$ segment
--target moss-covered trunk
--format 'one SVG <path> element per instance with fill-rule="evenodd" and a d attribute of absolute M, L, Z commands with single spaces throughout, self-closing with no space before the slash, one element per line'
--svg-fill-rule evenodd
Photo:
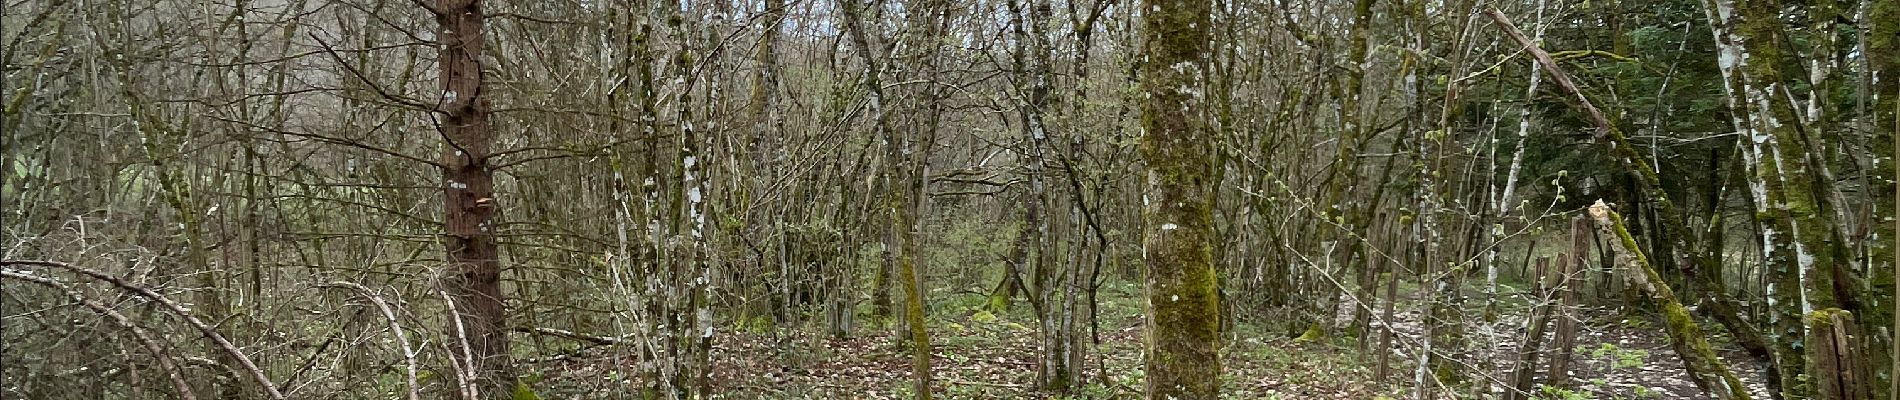
<path fill-rule="evenodd" d="M 1219 327 L 1218 285 L 1210 251 L 1213 229 L 1211 206 L 1212 132 L 1202 113 L 1210 31 L 1211 2 L 1207 0 L 1144 0 L 1141 4 L 1146 39 L 1141 67 L 1141 87 L 1146 96 L 1142 106 L 1142 125 L 1145 130 L 1140 149 L 1148 170 L 1145 201 L 1144 256 L 1146 267 L 1147 324 L 1145 365 L 1147 397 L 1151 399 L 1217 399 L 1220 368 L 1217 343 Z"/>
<path fill-rule="evenodd" d="M 1895 77 L 1893 71 L 1900 71 L 1900 50 L 1900 2 L 1885 0 L 1863 0 L 1859 8 L 1862 34 L 1859 52 L 1863 54 L 1885 54 L 1889 57 L 1864 57 L 1863 82 L 1864 97 L 1878 96 L 1879 101 L 1869 104 L 1868 114 L 1860 116 L 1874 133 L 1870 143 L 1875 161 L 1871 179 L 1867 183 L 1872 200 L 1868 219 L 1875 237 L 1883 240 L 1868 240 L 1866 254 L 1870 293 L 1857 316 L 1860 320 L 1868 359 L 1876 361 L 1871 367 L 1872 399 L 1890 399 L 1900 392 L 1900 380 L 1894 379 L 1895 370 L 1900 368 L 1900 348 L 1896 348 L 1895 334 L 1900 328 L 1896 323 L 1894 302 L 1900 299 L 1895 283 L 1896 261 L 1895 249 L 1900 247 L 1895 229 L 1900 220 L 1886 221 L 1900 213 L 1900 186 L 1896 186 L 1895 157 L 1900 144 L 1895 135 L 1900 129 L 1900 78 Z M 1872 71 L 1886 71 L 1878 82 L 1872 81 Z"/>
<path fill-rule="evenodd" d="M 1816 99 L 1805 116 L 1790 97 L 1783 71 L 1788 34 L 1779 17 L 1782 11 L 1777 1 L 1704 0 L 1704 5 L 1712 25 L 1734 125 L 1745 139 L 1743 156 L 1756 169 L 1749 182 L 1757 220 L 1763 228 L 1761 244 L 1772 279 L 1770 286 L 1770 313 L 1782 398 L 1803 399 L 1811 388 L 1803 380 L 1805 356 L 1800 344 L 1804 341 L 1803 315 L 1808 311 L 1852 304 L 1855 292 L 1842 289 L 1850 261 L 1835 215 L 1840 205 L 1826 163 L 1824 133 L 1816 131 L 1826 100 Z M 1809 80 L 1830 81 L 1826 71 L 1828 60 L 1815 60 Z M 1831 1 L 1810 5 L 1809 13 L 1833 20 Z M 1825 49 L 1831 39 L 1812 45 Z"/>
<path fill-rule="evenodd" d="M 1662 320 L 1673 350 L 1682 358 L 1685 368 L 1694 382 L 1706 392 L 1725 400 L 1751 399 L 1742 383 L 1716 354 L 1697 324 L 1692 319 L 1687 308 L 1679 301 L 1658 272 L 1653 268 L 1623 224 L 1621 217 L 1600 200 L 1588 210 L 1599 231 L 1617 242 L 1616 260 L 1628 284 L 1643 294 Z"/>

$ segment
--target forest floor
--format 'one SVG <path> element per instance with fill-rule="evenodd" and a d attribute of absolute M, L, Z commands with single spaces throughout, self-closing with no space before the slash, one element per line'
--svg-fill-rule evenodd
<path fill-rule="evenodd" d="M 854 338 L 832 338 L 811 330 L 798 330 L 780 338 L 766 330 L 721 332 L 713 350 L 715 398 L 749 399 L 910 399 L 910 356 L 883 330 L 861 329 Z M 1394 345 L 1389 385 L 1375 380 L 1376 352 L 1359 355 L 1354 337 L 1299 340 L 1243 323 L 1227 335 L 1223 355 L 1223 399 L 1413 399 L 1413 345 Z M 1034 317 L 1023 309 L 995 315 L 985 311 L 982 294 L 944 292 L 930 317 L 936 396 L 953 399 L 1049 398 L 1033 389 L 1037 349 Z M 1538 399 L 1707 399 L 1689 380 L 1652 317 L 1625 316 L 1614 310 L 1586 309 L 1572 368 L 1572 391 L 1539 390 Z M 1140 287 L 1108 285 L 1100 294 L 1099 346 L 1089 357 L 1087 384 L 1066 398 L 1108 399 L 1139 398 L 1142 393 Z M 635 370 L 625 355 L 598 348 L 540 364 L 531 386 L 544 398 L 623 398 L 632 384 L 625 377 Z M 1495 368 L 1504 372 L 1511 363 L 1508 355 L 1522 339 L 1523 307 L 1507 308 L 1493 334 L 1475 328 L 1466 334 L 1477 344 L 1490 334 L 1499 344 L 1492 347 Z M 1758 398 L 1765 398 L 1763 365 L 1730 346 L 1719 332 L 1713 335 L 1726 360 Z M 1417 343 L 1422 332 L 1417 311 L 1395 315 L 1396 343 Z M 1509 373 L 1497 372 L 1476 380 L 1502 379 Z"/>

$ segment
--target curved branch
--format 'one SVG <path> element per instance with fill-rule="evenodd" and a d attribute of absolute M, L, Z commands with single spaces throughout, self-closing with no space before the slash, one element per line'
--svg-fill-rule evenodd
<path fill-rule="evenodd" d="M 63 269 L 109 283 L 135 295 L 160 304 L 167 310 L 185 321 L 214 343 L 223 351 L 236 359 L 273 400 L 286 399 L 269 378 L 248 356 L 209 325 L 195 317 L 187 310 L 171 300 L 143 287 L 137 286 L 125 281 L 119 277 L 57 261 L 37 260 L 0 260 L 0 266 L 36 266 Z"/>
<path fill-rule="evenodd" d="M 355 291 L 376 306 L 384 317 L 389 323 L 403 353 L 406 365 L 406 382 L 409 389 L 407 395 L 407 400 L 420 400 L 418 378 L 417 353 L 411 345 L 395 314 L 385 300 L 371 290 L 357 283 L 345 281 L 338 281 L 328 284 L 318 285 L 318 287 L 343 288 Z"/>
<path fill-rule="evenodd" d="M 197 397 L 170 356 L 164 351 L 162 346 L 148 335 L 145 330 L 132 322 L 122 314 L 97 302 L 85 297 L 71 288 L 59 282 L 26 274 L 24 271 L 8 270 L 0 270 L 0 277 L 17 279 L 56 289 L 70 299 L 110 319 L 122 327 L 128 329 L 133 337 L 149 352 L 156 358 L 160 369 L 164 370 L 178 392 L 180 398 L 187 400 L 196 400 Z"/>

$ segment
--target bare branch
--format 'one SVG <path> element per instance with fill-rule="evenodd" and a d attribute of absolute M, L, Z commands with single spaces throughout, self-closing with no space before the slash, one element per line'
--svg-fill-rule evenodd
<path fill-rule="evenodd" d="M 154 356 L 160 368 L 164 370 L 178 392 L 180 398 L 187 400 L 196 400 L 197 397 L 171 357 L 160 344 L 150 337 L 149 333 L 122 314 L 104 305 L 85 297 L 67 285 L 52 280 L 31 275 L 25 271 L 13 270 L 0 270 L 0 277 L 17 279 L 49 287 L 59 291 L 70 299 L 108 318 L 121 327 L 126 328 L 141 345 Z"/>
<path fill-rule="evenodd" d="M 163 305 L 166 310 L 184 320 L 213 342 L 222 350 L 237 360 L 273 400 L 283 400 L 284 397 L 267 375 L 247 356 L 237 347 L 209 325 L 195 317 L 191 312 L 165 297 L 146 288 L 130 284 L 119 277 L 56 261 L 34 260 L 0 260 L 0 266 L 36 266 L 63 269 L 109 283 L 131 293 Z"/>
<path fill-rule="evenodd" d="M 408 392 L 406 393 L 409 400 L 420 400 L 418 378 L 417 353 L 412 347 L 398 319 L 386 301 L 379 295 L 367 288 L 357 283 L 346 281 L 338 281 L 328 284 L 318 286 L 321 287 L 343 288 L 355 291 L 376 306 L 390 325 L 405 358 Z"/>

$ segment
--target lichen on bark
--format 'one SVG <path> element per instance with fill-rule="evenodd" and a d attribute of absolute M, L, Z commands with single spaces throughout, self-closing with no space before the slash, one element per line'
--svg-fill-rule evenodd
<path fill-rule="evenodd" d="M 1150 399 L 1218 399 L 1220 365 L 1217 346 L 1219 329 L 1218 282 L 1212 263 L 1211 241 L 1213 234 L 1210 175 L 1212 171 L 1211 129 L 1202 114 L 1212 5 L 1208 0 L 1145 0 L 1141 3 L 1146 40 L 1144 44 L 1145 61 L 1141 65 L 1142 88 L 1147 97 L 1142 106 L 1143 138 L 1140 149 L 1148 170 L 1143 253 L 1146 265 L 1147 326 L 1145 367 L 1147 395 Z"/>

